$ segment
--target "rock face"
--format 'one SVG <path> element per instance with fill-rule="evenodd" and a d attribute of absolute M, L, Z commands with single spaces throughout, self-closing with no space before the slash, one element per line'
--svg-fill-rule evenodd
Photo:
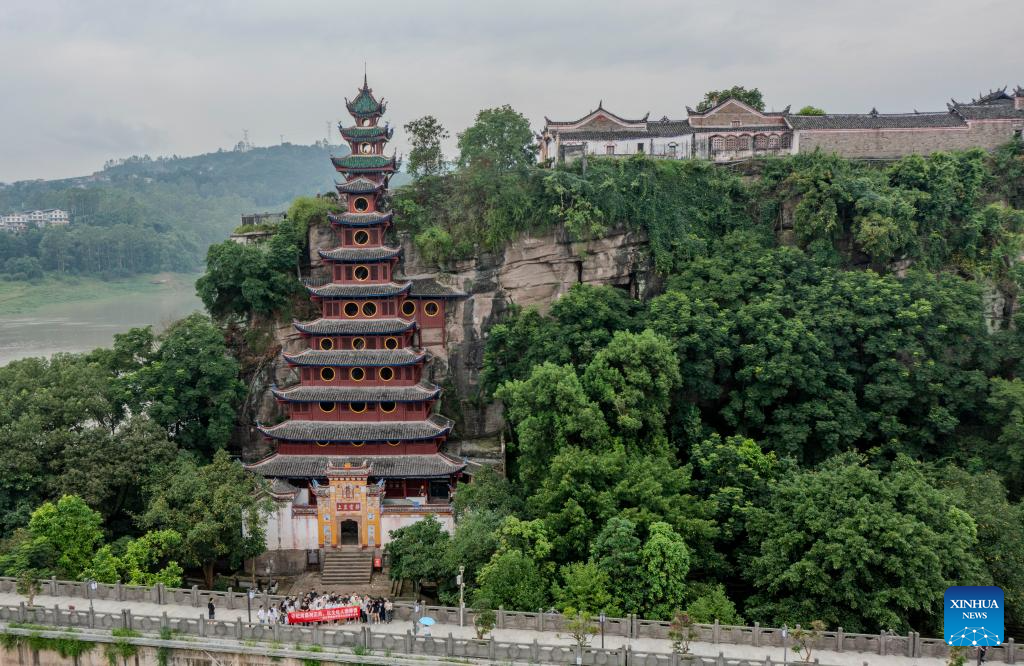
<path fill-rule="evenodd" d="M 448 308 L 445 344 L 426 347 L 433 359 L 429 366 L 430 379 L 446 389 L 439 411 L 456 420 L 456 429 L 446 445 L 450 453 L 483 462 L 501 462 L 504 421 L 500 404 L 482 401 L 479 394 L 479 374 L 482 367 L 485 338 L 489 327 L 500 320 L 511 305 L 546 310 L 576 283 L 621 287 L 635 297 L 645 298 L 656 286 L 646 238 L 638 232 L 619 230 L 595 241 L 571 241 L 562 228 L 543 235 L 523 237 L 508 245 L 501 253 L 486 253 L 441 269 L 423 261 L 408 234 L 399 234 L 403 249 L 402 275 L 406 278 L 432 278 L 468 294 Z M 278 357 L 253 375 L 243 421 L 275 422 L 282 414 L 268 391 L 271 384 L 285 385 L 295 381 L 294 372 Z M 335 240 L 329 227 L 317 226 L 309 230 L 309 272 L 316 277 L 323 269 L 316 249 L 333 246 Z M 298 351 L 305 343 L 288 322 L 279 322 L 274 331 L 275 344 L 285 351 Z M 253 427 L 247 427 L 242 439 L 247 459 L 269 450 Z"/>

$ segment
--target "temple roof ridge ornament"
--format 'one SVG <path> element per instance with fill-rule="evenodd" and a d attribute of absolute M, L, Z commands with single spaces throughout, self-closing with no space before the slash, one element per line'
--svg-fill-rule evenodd
<path fill-rule="evenodd" d="M 346 96 L 345 101 L 349 113 L 358 118 L 363 118 L 383 115 L 385 113 L 387 104 L 383 97 L 379 101 L 372 95 L 372 90 L 368 85 L 365 73 L 363 86 L 359 89 L 358 94 L 351 102 Z"/>

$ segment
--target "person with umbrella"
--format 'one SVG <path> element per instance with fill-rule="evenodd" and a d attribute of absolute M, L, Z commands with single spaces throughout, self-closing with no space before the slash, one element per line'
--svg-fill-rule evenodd
<path fill-rule="evenodd" d="M 435 620 L 428 616 L 420 618 L 419 623 L 424 626 L 424 636 L 430 636 L 430 626 L 435 624 Z"/>

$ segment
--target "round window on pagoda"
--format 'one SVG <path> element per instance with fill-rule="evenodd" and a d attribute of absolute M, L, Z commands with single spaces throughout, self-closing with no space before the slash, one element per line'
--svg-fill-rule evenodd
<path fill-rule="evenodd" d="M 366 118 L 364 118 L 359 120 L 359 125 L 365 127 L 370 126 L 370 119 Z"/>
<path fill-rule="evenodd" d="M 359 367 L 351 368 L 349 375 L 350 379 L 354 381 L 362 381 L 365 377 L 365 370 Z"/>
<path fill-rule="evenodd" d="M 396 337 L 387 337 L 384 342 L 384 347 L 389 350 L 394 350 L 399 347 L 399 343 Z"/>
<path fill-rule="evenodd" d="M 352 446 L 355 448 L 359 448 L 364 446 L 367 443 L 364 441 L 361 441 L 357 442 L 352 442 Z"/>
<path fill-rule="evenodd" d="M 360 152 L 364 154 L 368 154 L 371 152 L 372 148 L 370 144 L 368 143 L 362 143 L 360 146 Z"/>
<path fill-rule="evenodd" d="M 416 314 L 416 303 L 412 301 L 405 301 L 401 307 L 401 311 L 404 316 L 410 317 Z"/>
<path fill-rule="evenodd" d="M 366 212 L 369 208 L 369 200 L 365 197 L 359 197 L 354 200 L 353 205 L 354 209 L 359 212 Z"/>
<path fill-rule="evenodd" d="M 372 317 L 376 315 L 377 311 L 377 307 L 375 303 L 371 301 L 368 301 L 363 304 L 361 309 L 364 316 L 368 317 Z"/>
<path fill-rule="evenodd" d="M 320 372 L 320 376 L 322 380 L 326 382 L 332 382 L 335 378 L 336 374 L 334 369 L 330 367 L 323 367 Z"/>
<path fill-rule="evenodd" d="M 359 350 L 363 350 L 366 346 L 366 342 L 364 338 L 358 337 L 352 340 L 352 349 Z"/>
<path fill-rule="evenodd" d="M 394 370 L 389 367 L 381 367 L 378 371 L 378 378 L 382 381 L 391 381 L 394 377 Z"/>
<path fill-rule="evenodd" d="M 401 442 L 402 441 L 390 441 L 386 443 L 389 445 L 387 446 L 395 447 L 400 446 Z"/>
<path fill-rule="evenodd" d="M 396 402 L 381 402 L 380 407 L 381 411 L 385 413 L 393 413 L 396 409 Z"/>
<path fill-rule="evenodd" d="M 359 305 L 353 302 L 349 302 L 345 304 L 343 310 L 344 314 L 348 317 L 353 317 L 357 316 L 359 312 Z"/>
<path fill-rule="evenodd" d="M 328 446 L 331 442 L 323 441 L 318 441 L 317 440 L 316 445 L 320 447 L 324 447 Z"/>
<path fill-rule="evenodd" d="M 322 412 L 327 413 L 333 412 L 335 408 L 335 402 L 319 402 L 319 407 Z"/>
<path fill-rule="evenodd" d="M 428 316 L 435 316 L 438 314 L 440 309 L 438 303 L 432 301 L 424 304 L 424 313 Z"/>
<path fill-rule="evenodd" d="M 354 403 L 349 403 L 349 410 L 354 413 L 362 413 L 366 411 L 366 404 L 362 402 L 358 402 Z"/>
<path fill-rule="evenodd" d="M 364 281 L 368 279 L 370 274 L 369 267 L 360 265 L 355 267 L 353 274 L 354 278 L 358 281 Z"/>
<path fill-rule="evenodd" d="M 329 338 L 320 338 L 318 345 L 319 349 L 327 351 L 334 349 L 334 344 L 333 339 Z"/>
<path fill-rule="evenodd" d="M 360 245 L 366 245 L 369 241 L 369 233 L 365 230 L 357 230 L 354 235 L 354 240 L 355 244 Z"/>

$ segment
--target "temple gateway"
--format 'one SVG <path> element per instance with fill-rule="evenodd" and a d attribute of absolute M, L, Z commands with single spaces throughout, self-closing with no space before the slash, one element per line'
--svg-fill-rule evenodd
<path fill-rule="evenodd" d="M 446 304 L 465 295 L 430 280 L 405 281 L 396 275 L 401 249 L 387 244 L 386 233 L 394 220 L 384 201 L 389 178 L 399 166 L 395 156 L 384 156 L 384 149 L 394 130 L 379 123 L 387 105 L 374 97 L 365 80 L 355 99 L 345 103 L 356 124 L 339 128 L 352 153 L 331 160 L 344 179 L 337 187 L 344 212 L 329 216 L 338 246 L 318 252 L 329 269 L 329 279 L 305 283 L 322 316 L 316 320 L 294 324 L 306 348 L 283 357 L 298 372 L 298 384 L 271 389 L 286 411 L 286 419 L 275 425 L 259 425 L 261 433 L 276 443 L 276 452 L 246 468 L 269 479 L 277 508 L 267 522 L 267 546 L 270 558 L 277 554 L 275 572 L 315 563 L 321 550 L 349 546 L 373 549 L 388 543 L 390 532 L 432 514 L 449 529 L 453 529 L 450 500 L 466 464 L 440 451 L 452 427 L 452 420 L 433 412 L 442 390 L 423 375 L 429 354 L 421 346 L 444 344 Z"/>

